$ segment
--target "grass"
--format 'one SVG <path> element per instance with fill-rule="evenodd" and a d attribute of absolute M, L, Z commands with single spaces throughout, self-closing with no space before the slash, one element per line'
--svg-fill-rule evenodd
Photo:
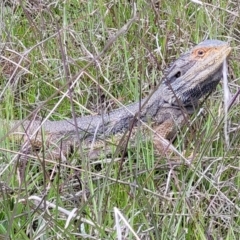
<path fill-rule="evenodd" d="M 152 143 L 142 143 L 141 136 L 135 149 L 129 150 L 128 157 L 122 164 L 117 163 L 90 164 L 86 158 L 81 163 L 76 155 L 61 164 L 55 158 L 50 162 L 40 160 L 43 156 L 30 157 L 27 162 L 19 161 L 18 155 L 20 146 L 6 138 L 1 142 L 0 189 L 0 238 L 5 239 L 135 239 L 142 239 L 238 239 L 240 228 L 239 207 L 240 203 L 239 196 L 240 181 L 239 168 L 239 138 L 238 123 L 239 107 L 236 100 L 229 114 L 230 126 L 230 148 L 226 149 L 223 132 L 222 86 L 218 85 L 217 91 L 204 103 L 204 114 L 193 116 L 193 129 L 186 127 L 181 130 L 174 144 L 176 148 L 187 153 L 197 153 L 191 166 L 184 165 L 170 166 L 165 159 L 154 155 Z M 137 18 L 126 32 L 113 41 L 97 61 L 92 60 L 101 53 L 108 42 L 132 17 L 132 1 L 79 1 L 75 0 L 63 1 L 41 1 L 41 4 L 31 5 L 31 1 L 20 1 L 18 5 L 10 1 L 4 1 L 0 4 L 1 30 L 1 56 L 0 65 L 1 71 L 0 84 L 1 88 L 0 117 L 8 121 L 14 119 L 23 119 L 39 107 L 38 116 L 43 117 L 49 116 L 50 120 L 71 118 L 74 114 L 78 116 L 114 109 L 120 106 L 119 102 L 125 104 L 136 101 L 150 93 L 162 77 L 164 69 L 184 51 L 205 38 L 230 39 L 233 50 L 229 66 L 230 89 L 233 94 L 237 91 L 240 77 L 238 58 L 239 52 L 239 13 L 237 1 L 224 1 L 214 0 L 201 5 L 185 0 L 169 1 L 137 1 Z M 66 94 L 77 75 L 79 79 L 70 93 Z M 0 131 L 2 137 L 5 131 L 4 126 Z M 22 68 L 15 68 L 19 64 Z"/>

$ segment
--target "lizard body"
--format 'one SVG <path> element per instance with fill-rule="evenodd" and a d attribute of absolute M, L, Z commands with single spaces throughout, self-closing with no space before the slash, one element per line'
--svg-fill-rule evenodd
<path fill-rule="evenodd" d="M 28 133 L 28 137 L 33 133 L 31 137 L 31 144 L 37 144 L 36 135 L 39 135 L 37 130 L 42 128 L 46 136 L 46 140 L 50 142 L 57 142 L 61 140 L 67 146 L 62 146 L 65 152 L 75 144 L 82 140 L 90 144 L 95 137 L 105 139 L 111 138 L 111 136 L 120 135 L 129 130 L 137 125 L 136 118 L 142 123 L 150 123 L 155 132 L 153 140 L 157 149 L 163 151 L 163 145 L 159 136 L 169 140 L 176 134 L 177 128 L 184 124 L 187 115 L 192 114 L 197 107 L 200 99 L 210 94 L 216 87 L 222 77 L 222 68 L 223 62 L 230 53 L 231 49 L 228 43 L 217 40 L 206 40 L 196 46 L 191 50 L 180 56 L 176 61 L 172 63 L 162 81 L 152 95 L 137 102 L 120 108 L 106 114 L 93 116 L 87 116 L 69 120 L 51 121 L 48 120 L 44 122 L 38 121 L 25 121 L 22 123 L 19 121 L 13 121 L 7 124 L 9 129 L 14 128 L 14 126 L 19 125 L 19 127 L 13 131 L 13 135 L 22 135 Z"/>

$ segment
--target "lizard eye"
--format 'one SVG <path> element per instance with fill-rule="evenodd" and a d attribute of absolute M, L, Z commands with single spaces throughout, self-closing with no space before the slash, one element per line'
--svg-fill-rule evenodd
<path fill-rule="evenodd" d="M 179 78 L 181 76 L 181 72 L 179 70 L 174 76 L 176 77 L 174 78 Z"/>
<path fill-rule="evenodd" d="M 202 50 L 198 50 L 197 52 L 198 56 L 203 56 L 204 55 L 204 51 Z"/>

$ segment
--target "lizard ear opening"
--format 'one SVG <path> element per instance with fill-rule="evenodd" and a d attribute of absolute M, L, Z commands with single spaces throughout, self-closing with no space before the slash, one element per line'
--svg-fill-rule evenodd
<path fill-rule="evenodd" d="M 176 79 L 180 77 L 181 76 L 181 72 L 179 70 L 174 76 Z"/>

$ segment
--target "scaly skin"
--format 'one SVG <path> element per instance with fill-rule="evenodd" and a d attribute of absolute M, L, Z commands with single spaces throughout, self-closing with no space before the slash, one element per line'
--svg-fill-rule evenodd
<path fill-rule="evenodd" d="M 141 100 L 141 109 L 139 102 L 134 103 L 115 110 L 107 114 L 102 115 L 81 117 L 76 119 L 77 127 L 73 119 L 57 121 L 24 121 L 21 125 L 19 121 L 14 121 L 9 123 L 5 123 L 13 136 L 18 137 L 25 135 L 26 139 L 31 139 L 31 143 L 34 147 L 41 145 L 42 139 L 39 129 L 43 129 L 47 145 L 54 143 L 54 154 L 59 156 L 60 149 L 66 155 L 69 151 L 78 148 L 83 140 L 85 145 L 91 148 L 91 143 L 97 139 L 102 139 L 101 141 L 97 140 L 93 145 L 93 148 L 103 147 L 102 142 L 107 141 L 118 136 L 113 142 L 117 145 L 120 138 L 127 131 L 135 131 L 139 119 L 142 126 L 147 129 L 146 125 L 152 126 L 154 133 L 153 140 L 156 150 L 163 152 L 168 143 L 162 138 L 169 140 L 175 136 L 177 129 L 183 125 L 189 115 L 193 113 L 197 107 L 200 99 L 210 94 L 216 87 L 222 77 L 222 69 L 223 61 L 227 58 L 231 51 L 229 44 L 225 42 L 217 40 L 206 40 L 196 46 L 191 50 L 180 56 L 176 61 L 172 63 L 161 83 L 151 96 Z M 98 157 L 99 153 L 91 150 L 88 155 L 92 158 Z M 55 147 L 61 141 L 61 147 Z M 14 128 L 17 124 L 20 127 Z"/>

